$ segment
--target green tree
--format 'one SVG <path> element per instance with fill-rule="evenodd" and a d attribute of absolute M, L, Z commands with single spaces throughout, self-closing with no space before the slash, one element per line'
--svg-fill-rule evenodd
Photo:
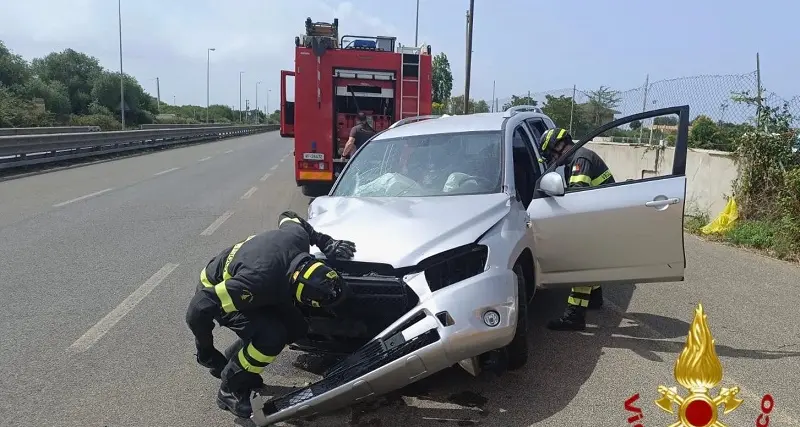
<path fill-rule="evenodd" d="M 464 114 L 464 95 L 456 95 L 458 96 L 451 97 L 445 106 L 439 106 L 440 112 L 434 114 L 441 114 L 460 115 Z M 470 99 L 468 108 L 470 113 L 482 113 L 489 112 L 490 110 L 489 104 L 483 100 Z"/>
<path fill-rule="evenodd" d="M 31 74 L 29 64 L 20 55 L 14 54 L 8 49 L 2 41 L 0 41 L 0 85 L 6 86 L 10 88 L 17 88 L 25 84 L 29 79 Z"/>
<path fill-rule="evenodd" d="M 434 56 L 432 66 L 433 102 L 444 104 L 451 96 L 453 84 L 453 78 L 448 59 L 445 53 L 442 52 Z"/>
<path fill-rule="evenodd" d="M 25 99 L 30 100 L 38 98 L 43 100 L 47 111 L 52 112 L 58 115 L 65 115 L 71 113 L 71 106 L 69 97 L 66 86 L 62 83 L 57 81 L 46 82 L 37 77 L 33 77 L 24 86 L 22 93 Z"/>
<path fill-rule="evenodd" d="M 73 114 L 86 114 L 92 101 L 92 91 L 95 79 L 103 73 L 103 69 L 99 63 L 98 59 L 76 51 L 72 49 L 67 49 L 61 52 L 53 52 L 43 58 L 33 59 L 32 64 L 33 72 L 45 81 L 58 81 L 65 85 L 69 96 Z"/>
<path fill-rule="evenodd" d="M 661 116 L 653 119 L 653 125 L 675 126 L 678 124 L 678 120 L 676 117 L 672 116 Z"/>
<path fill-rule="evenodd" d="M 126 111 L 126 121 L 136 124 L 152 123 L 157 107 L 155 99 L 144 91 L 136 79 L 129 75 L 124 74 L 124 91 Z M 119 116 L 120 108 L 120 73 L 105 71 L 94 79 L 94 83 L 91 93 L 91 98 L 99 104 Z M 89 104 L 85 110 L 89 112 Z"/>
<path fill-rule="evenodd" d="M 635 120 L 629 123 L 630 130 L 637 130 L 641 129 L 642 125 L 642 122 L 639 120 Z"/>
<path fill-rule="evenodd" d="M 473 101 L 474 105 L 471 110 L 474 113 L 486 113 L 490 111 L 490 108 L 488 104 L 485 100 L 480 100 L 476 102 Z"/>
<path fill-rule="evenodd" d="M 592 124 L 596 126 L 612 121 L 615 113 L 615 109 L 621 101 L 620 92 L 612 90 L 605 86 L 601 86 L 598 90 L 588 92 L 589 101 L 586 107 Z"/>
<path fill-rule="evenodd" d="M 537 101 L 532 98 L 533 97 L 527 96 L 522 96 L 512 95 L 511 100 L 503 105 L 502 112 L 514 106 L 523 105 L 529 105 L 534 106 L 538 105 Z"/>

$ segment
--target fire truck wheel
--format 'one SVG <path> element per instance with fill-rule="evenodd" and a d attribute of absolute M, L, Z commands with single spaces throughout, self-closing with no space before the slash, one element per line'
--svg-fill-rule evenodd
<path fill-rule="evenodd" d="M 331 184 L 316 184 L 306 184 L 301 186 L 301 190 L 303 195 L 309 197 L 315 197 L 326 196 L 332 188 Z"/>

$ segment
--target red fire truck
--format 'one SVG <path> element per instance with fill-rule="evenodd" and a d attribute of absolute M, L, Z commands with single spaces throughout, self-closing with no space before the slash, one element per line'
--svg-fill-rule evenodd
<path fill-rule="evenodd" d="M 294 137 L 295 177 L 304 194 L 312 197 L 327 194 L 347 160 L 342 158 L 341 154 L 359 111 L 364 112 L 375 131 L 382 131 L 396 121 L 404 118 L 432 114 L 432 62 L 430 45 L 418 47 L 395 46 L 397 38 L 384 36 L 370 37 L 345 35 L 339 38 L 337 18 L 332 23 L 314 22 L 309 18 L 305 22 L 306 34 L 295 38 L 295 71 L 281 70 L 281 137 Z M 294 102 L 287 101 L 287 80 L 294 76 Z"/>

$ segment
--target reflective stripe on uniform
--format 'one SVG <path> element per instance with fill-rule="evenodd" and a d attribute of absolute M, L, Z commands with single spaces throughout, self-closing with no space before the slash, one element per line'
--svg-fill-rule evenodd
<path fill-rule="evenodd" d="M 276 358 L 276 356 L 266 355 L 254 347 L 251 342 L 247 347 L 243 347 L 238 353 L 238 362 L 246 371 L 257 374 L 260 374 L 268 364 L 272 363 Z"/>
<path fill-rule="evenodd" d="M 230 265 L 235 255 L 244 243 L 256 236 L 252 235 L 243 241 L 234 245 L 227 257 L 226 260 L 223 271 L 223 280 L 229 280 L 232 276 L 229 271 Z"/>
<path fill-rule="evenodd" d="M 201 272 L 200 276 L 200 280 L 204 287 L 205 287 L 209 288 L 214 286 L 214 285 L 208 278 L 206 273 L 206 269 L 204 267 Z"/>
<path fill-rule="evenodd" d="M 610 170 L 607 170 L 601 174 L 596 178 L 591 181 L 591 186 L 596 186 L 600 185 L 607 180 L 612 176 Z"/>
<path fill-rule="evenodd" d="M 570 295 L 567 302 L 571 305 L 579 306 L 584 307 L 588 307 L 592 289 L 592 286 L 586 286 L 582 287 L 573 287 Z"/>
<path fill-rule="evenodd" d="M 288 217 L 280 220 L 279 224 L 279 228 L 284 222 L 290 221 L 297 222 L 295 223 L 301 224 L 300 220 L 296 218 L 288 218 Z"/>
<path fill-rule="evenodd" d="M 233 276 L 229 273 L 230 265 L 235 255 L 244 243 L 256 236 L 252 235 L 246 239 L 233 247 L 226 258 L 223 273 L 223 281 L 215 285 L 208 277 L 206 269 L 207 268 L 201 269 L 200 280 L 204 287 L 209 288 L 213 287 L 216 294 L 220 301 L 222 308 L 225 313 L 229 313 L 237 311 L 229 292 L 228 291 L 225 282 Z"/>
<path fill-rule="evenodd" d="M 569 180 L 569 184 L 581 183 L 585 183 L 589 185 L 591 185 L 592 181 L 590 177 L 587 175 L 572 175 Z"/>
<path fill-rule="evenodd" d="M 593 187 L 600 185 L 607 180 L 612 176 L 610 170 L 606 170 L 596 178 L 592 179 L 587 175 L 575 175 L 571 176 L 569 180 L 569 184 L 580 183 L 585 183 Z"/>
<path fill-rule="evenodd" d="M 214 286 L 215 292 L 221 302 L 222 308 L 225 313 L 229 313 L 233 312 L 237 310 L 229 293 L 226 286 L 226 281 L 225 280 Z"/>

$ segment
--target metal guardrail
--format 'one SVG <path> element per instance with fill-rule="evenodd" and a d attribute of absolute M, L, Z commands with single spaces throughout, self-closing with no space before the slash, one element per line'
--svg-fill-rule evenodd
<path fill-rule="evenodd" d="M 91 132 L 9 136 L 0 136 L 0 170 L 18 167 L 117 153 L 215 140 L 277 130 L 279 125 L 226 126 L 137 130 L 125 131 Z"/>
<path fill-rule="evenodd" d="M 140 125 L 140 129 L 144 130 L 157 129 L 178 129 L 191 128 L 214 127 L 229 127 L 235 125 L 231 123 L 218 124 L 214 124 L 144 124 Z"/>
<path fill-rule="evenodd" d="M 0 128 L 0 136 L 5 136 L 49 134 L 70 133 L 80 133 L 101 131 L 100 126 L 61 126 L 59 127 L 38 127 L 16 128 Z"/>

